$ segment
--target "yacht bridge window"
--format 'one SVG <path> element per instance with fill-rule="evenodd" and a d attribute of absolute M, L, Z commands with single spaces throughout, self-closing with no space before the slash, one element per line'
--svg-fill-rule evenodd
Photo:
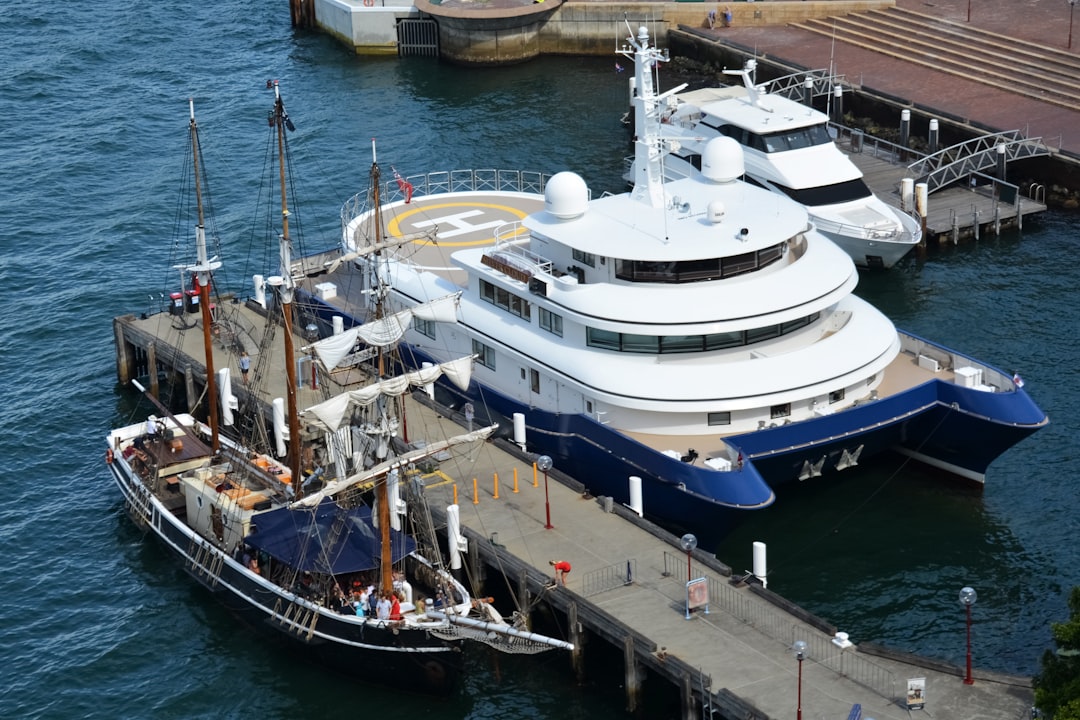
<path fill-rule="evenodd" d="M 782 259 L 786 241 L 759 250 L 726 257 L 667 262 L 655 261 L 616 259 L 616 278 L 634 282 L 683 283 L 716 280 L 755 271 Z"/>
<path fill-rule="evenodd" d="M 680 335 L 658 336 L 615 332 L 591 327 L 586 328 L 587 346 L 628 353 L 666 354 L 700 352 L 743 346 L 782 336 L 806 326 L 820 318 L 820 312 L 783 323 L 746 330 L 702 335 Z"/>
<path fill-rule="evenodd" d="M 809 188 L 796 189 L 777 184 L 776 187 L 798 203 L 811 207 L 843 203 L 868 198 L 873 194 L 861 178 L 851 180 L 834 184 Z"/>
<path fill-rule="evenodd" d="M 827 144 L 833 142 L 825 124 L 767 133 L 756 133 L 731 124 L 722 124 L 718 125 L 706 122 L 702 124 L 738 141 L 741 145 L 767 153 L 780 152 Z"/>

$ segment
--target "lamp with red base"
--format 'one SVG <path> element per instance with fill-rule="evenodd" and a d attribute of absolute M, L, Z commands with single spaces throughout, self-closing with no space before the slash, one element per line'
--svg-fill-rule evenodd
<path fill-rule="evenodd" d="M 793 644 L 791 648 L 798 662 L 797 708 L 796 720 L 802 720 L 801 694 L 802 676 L 802 665 L 807 653 L 807 643 L 802 640 L 796 640 Z"/>
<path fill-rule="evenodd" d="M 545 499 L 546 515 L 546 520 L 545 529 L 553 529 L 551 521 L 550 506 L 548 490 L 548 472 L 553 465 L 552 457 L 546 455 L 542 455 L 537 458 L 536 463 L 537 468 L 541 470 L 544 474 Z"/>
<path fill-rule="evenodd" d="M 963 682 L 968 685 L 974 684 L 972 672 L 971 631 L 971 610 L 977 599 L 977 595 L 975 590 L 969 586 L 965 586 L 960 590 L 959 597 L 960 603 L 965 606 L 966 610 L 967 641 L 966 662 L 966 675 Z"/>

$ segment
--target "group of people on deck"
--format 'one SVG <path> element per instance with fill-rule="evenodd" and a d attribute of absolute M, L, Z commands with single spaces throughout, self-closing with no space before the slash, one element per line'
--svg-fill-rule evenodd
<path fill-rule="evenodd" d="M 412 588 L 401 573 L 394 573 L 393 588 L 377 590 L 374 584 L 367 578 L 363 577 L 353 581 L 347 595 L 336 582 L 334 586 L 339 610 L 342 614 L 354 614 L 359 617 L 367 617 L 389 622 L 402 621 L 403 613 L 415 609 L 419 612 L 423 613 L 423 600 L 418 600 L 415 606 L 411 602 Z"/>

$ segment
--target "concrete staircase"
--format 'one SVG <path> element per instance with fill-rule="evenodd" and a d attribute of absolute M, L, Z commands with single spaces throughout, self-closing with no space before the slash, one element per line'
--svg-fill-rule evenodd
<path fill-rule="evenodd" d="M 963 23 L 954 22 L 899 8 L 891 8 L 791 23 L 791 26 L 868 50 L 1075 111 L 1080 111 L 1080 56 L 1065 51 L 975 28 Z"/>

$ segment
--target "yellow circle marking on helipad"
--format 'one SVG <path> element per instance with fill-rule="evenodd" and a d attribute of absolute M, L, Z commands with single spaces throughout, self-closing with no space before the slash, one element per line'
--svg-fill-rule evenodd
<path fill-rule="evenodd" d="M 464 202 L 449 202 L 437 204 L 424 204 L 396 216 L 394 220 L 387 225 L 387 233 L 394 237 L 401 237 L 400 226 L 403 221 L 418 213 L 447 208 L 486 208 L 504 211 L 520 220 L 530 214 L 525 211 L 506 205 L 490 203 Z M 488 245 L 493 243 L 495 239 L 493 235 L 489 237 L 467 241 L 454 241 L 438 240 L 435 244 L 424 240 L 415 240 L 414 243 L 422 245 L 429 245 L 436 244 L 441 247 L 464 247 Z"/>

